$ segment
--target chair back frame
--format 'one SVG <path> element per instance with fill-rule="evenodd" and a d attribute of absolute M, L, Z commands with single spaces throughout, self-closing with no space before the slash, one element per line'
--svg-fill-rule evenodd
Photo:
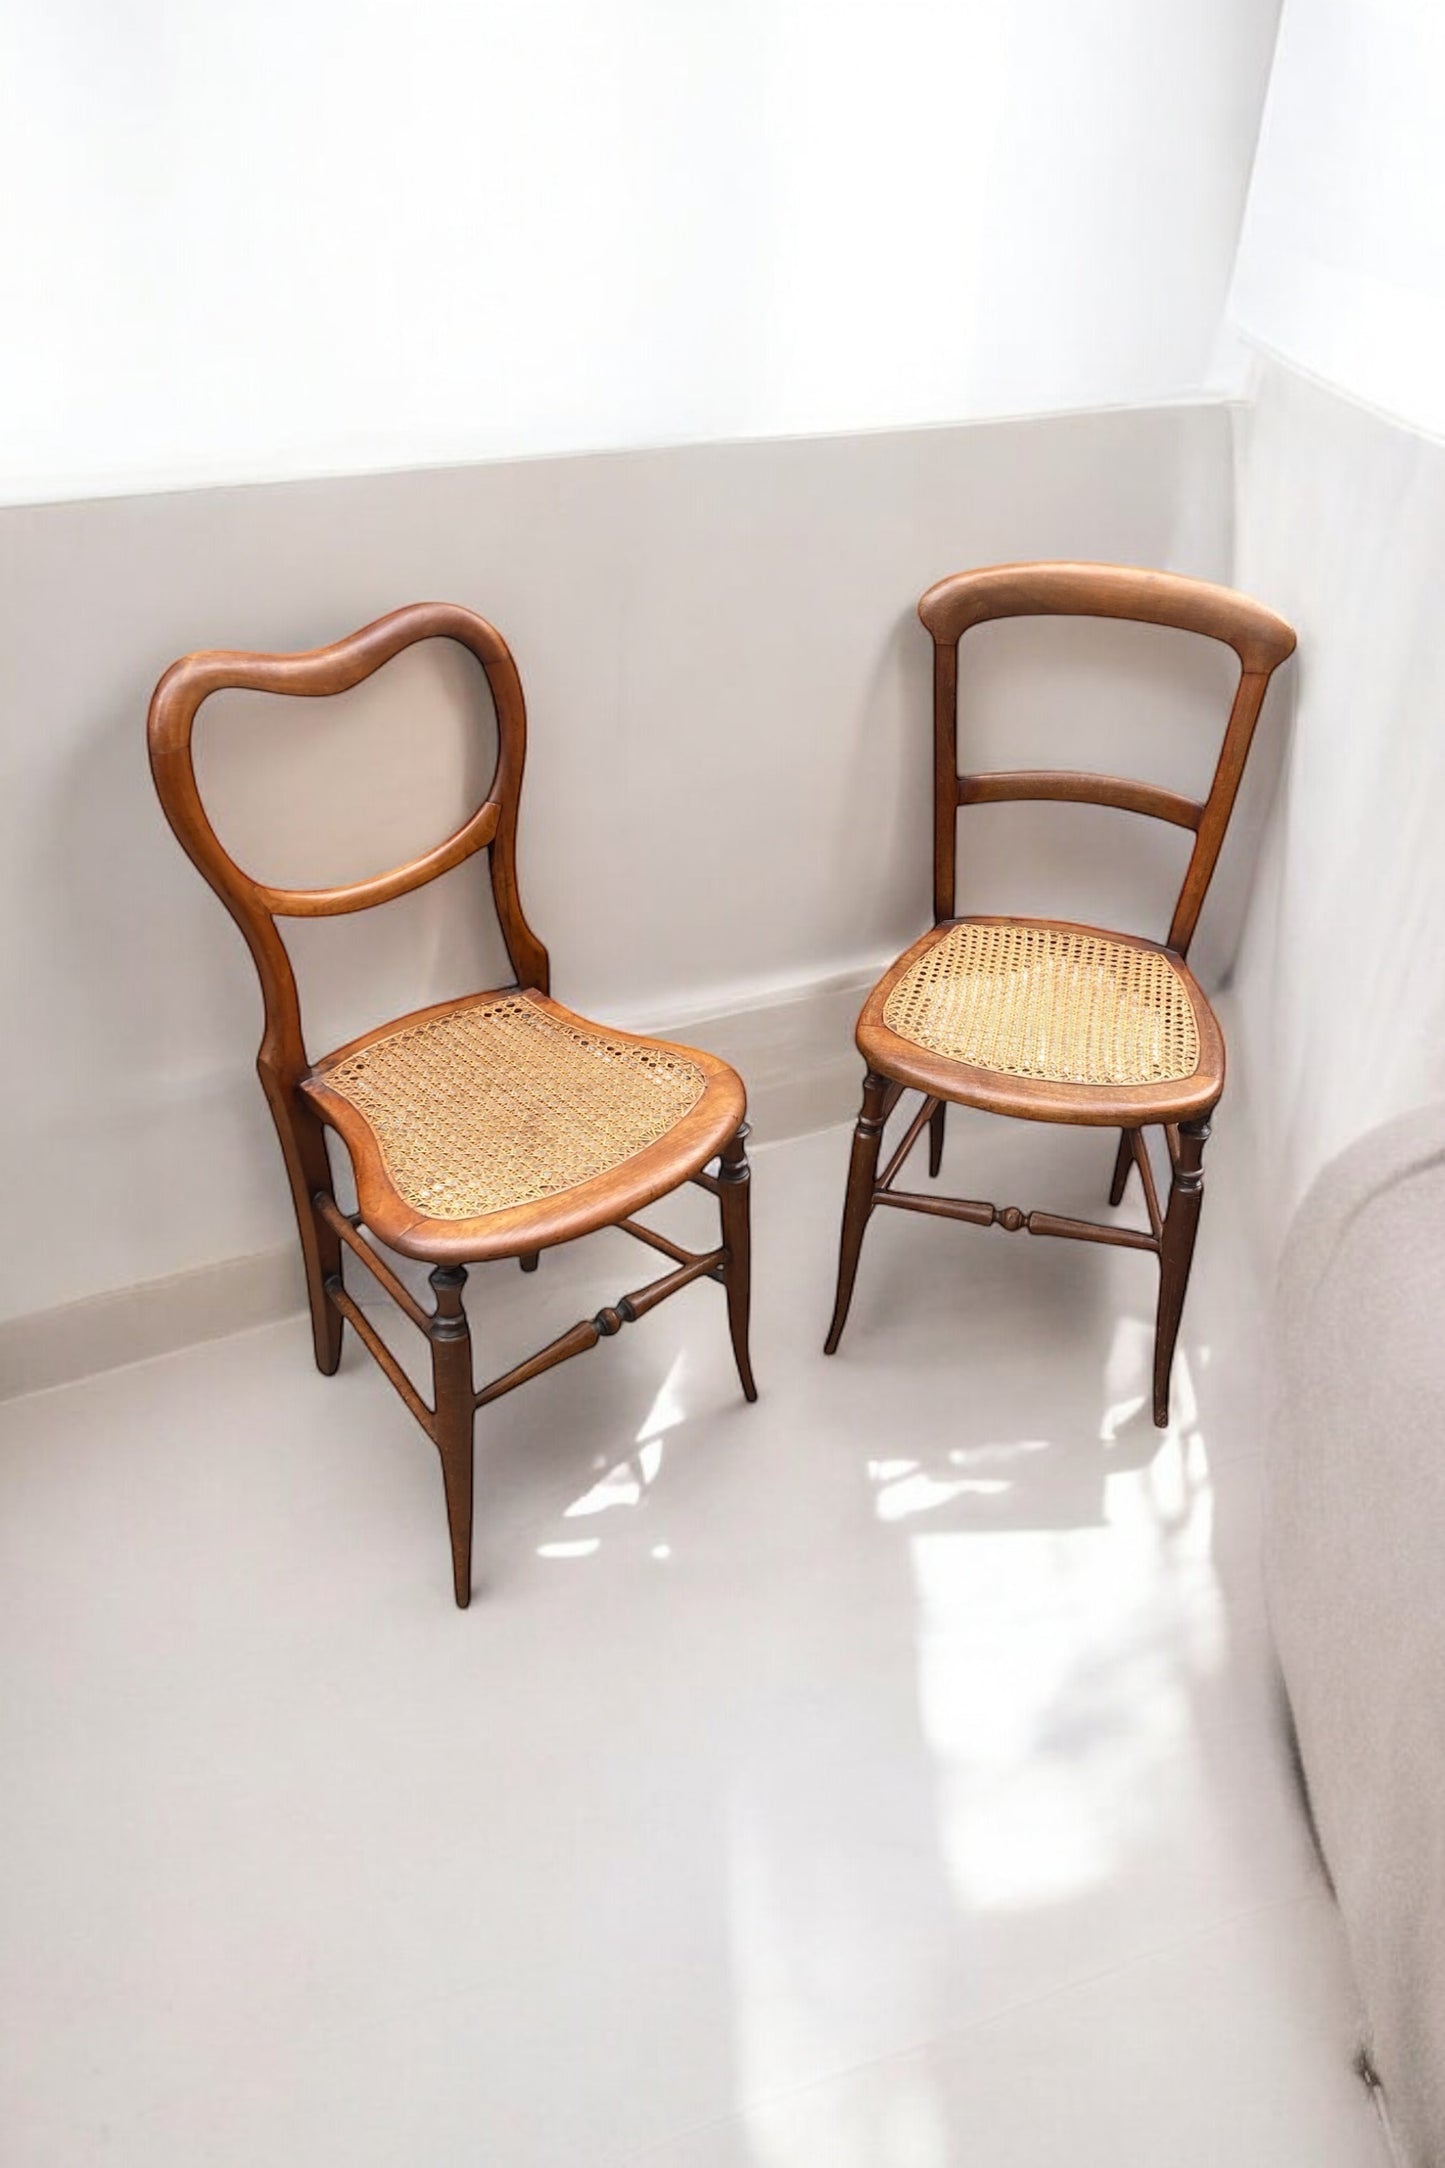
<path fill-rule="evenodd" d="M 500 928 L 519 990 L 550 996 L 549 956 L 526 919 L 518 892 L 515 847 L 526 738 L 525 703 L 513 656 L 496 628 L 463 606 L 423 602 L 399 609 L 329 646 L 298 654 L 199 652 L 174 663 L 157 686 L 147 719 L 151 767 L 163 810 L 181 845 L 241 929 L 258 969 L 266 1018 L 256 1066 L 272 1113 L 290 1184 L 306 1272 L 316 1362 L 326 1376 L 340 1365 L 344 1324 L 350 1324 L 441 1456 L 457 1604 L 470 1602 L 474 1472 L 473 1435 L 477 1410 L 599 1343 L 704 1276 L 724 1284 L 735 1360 L 746 1399 L 756 1399 L 749 1354 L 750 1226 L 744 1090 L 740 1079 L 717 1058 L 687 1049 L 705 1076 L 704 1098 L 652 1148 L 655 1162 L 644 1177 L 613 1171 L 614 1193 L 598 1202 L 599 1177 L 572 1189 L 571 1218 L 546 1220 L 517 1207 L 491 1216 L 505 1224 L 498 1248 L 444 1247 L 433 1238 L 408 1254 L 437 1260 L 429 1278 L 436 1305 L 429 1313 L 379 1253 L 377 1242 L 398 1242 L 379 1212 L 343 1212 L 336 1203 L 323 1119 L 303 1038 L 295 973 L 276 921 L 355 912 L 408 894 L 485 849 Z M 230 858 L 205 811 L 195 774 L 192 745 L 196 715 L 210 694 L 227 688 L 317 697 L 350 690 L 408 647 L 430 638 L 450 638 L 473 653 L 488 680 L 497 721 L 497 759 L 486 797 L 449 838 L 403 867 L 329 889 L 292 889 L 256 881 Z M 476 1255 L 513 1255 L 535 1270 L 541 1245 L 569 1239 L 598 1225 L 615 1225 L 669 1260 L 670 1270 L 600 1310 L 478 1390 L 464 1298 L 465 1261 Z M 429 1403 L 344 1280 L 347 1253 L 366 1270 L 431 1346 L 433 1396 Z M 630 1215 L 688 1180 L 718 1197 L 722 1240 L 707 1252 L 690 1251 Z M 359 1180 L 366 1165 L 338 1120 Z M 467 1006 L 453 1002 L 400 1021 L 411 1022 Z"/>
<path fill-rule="evenodd" d="M 518 672 L 506 641 L 485 619 L 457 604 L 420 603 L 400 608 L 326 647 L 290 655 L 207 650 L 182 657 L 163 675 L 151 701 L 147 728 L 151 768 L 163 811 L 183 848 L 233 917 L 249 946 L 260 978 L 266 1020 L 257 1066 L 274 1109 L 279 1095 L 287 1103 L 308 1068 L 295 974 L 276 920 L 345 914 L 382 904 L 425 885 L 485 848 L 499 924 L 517 984 L 549 992 L 549 956 L 522 911 L 516 872 L 516 832 L 526 746 L 525 704 Z M 253 879 L 226 853 L 205 810 L 195 775 L 192 736 L 203 701 L 216 691 L 241 689 L 312 698 L 344 692 L 364 681 L 405 649 L 430 638 L 451 638 L 473 653 L 488 680 L 497 722 L 497 761 L 485 800 L 450 837 L 409 864 L 342 886 L 320 889 L 281 888 Z"/>
<path fill-rule="evenodd" d="M 1030 563 L 988 567 L 952 575 L 927 590 L 917 608 L 934 644 L 934 918 L 939 924 L 955 916 L 957 813 L 963 805 L 1028 800 L 1088 803 L 1145 814 L 1191 831 L 1196 836 L 1167 937 L 1167 948 L 1186 957 L 1212 879 L 1270 677 L 1296 646 L 1294 631 L 1285 621 L 1254 600 L 1223 586 L 1171 573 L 1091 563 Z M 1213 779 L 1204 801 L 1132 779 L 1062 769 L 960 775 L 957 760 L 957 657 L 962 634 L 982 622 L 1027 615 L 1089 616 L 1157 624 L 1214 638 L 1236 649 L 1241 668 Z"/>

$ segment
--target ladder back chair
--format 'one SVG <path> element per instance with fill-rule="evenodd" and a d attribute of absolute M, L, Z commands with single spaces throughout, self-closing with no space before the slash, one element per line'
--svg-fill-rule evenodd
<path fill-rule="evenodd" d="M 1224 587 L 1164 572 L 1082 563 L 1026 563 L 964 571 L 932 586 L 917 607 L 934 644 L 934 926 L 883 975 L 863 1006 L 855 1037 L 867 1069 L 847 1181 L 836 1296 L 825 1352 L 836 1352 L 847 1317 L 866 1225 L 878 1206 L 1148 1251 L 1158 1258 L 1159 1282 L 1152 1391 L 1155 1424 L 1168 1423 L 1170 1375 L 1202 1201 L 1204 1145 L 1224 1081 L 1225 1051 L 1219 1025 L 1185 962 L 1227 826 L 1270 677 L 1296 646 L 1292 628 L 1261 604 Z M 1100 774 L 1046 770 L 960 775 L 957 762 L 957 661 L 963 633 L 993 619 L 1045 614 L 1113 618 L 1173 627 L 1225 642 L 1239 654 L 1240 674 L 1210 789 L 1202 803 L 1154 785 Z M 1195 839 L 1165 942 L 1083 925 L 1032 919 L 955 916 L 956 824 L 959 807 L 1019 800 L 1082 802 L 1148 815 L 1188 830 Z M 1131 1167 L 1138 1166 L 1149 1227 L 1137 1229 L 897 1188 L 898 1177 L 925 1127 L 930 1131 L 929 1173 L 939 1175 L 949 1102 L 1026 1120 L 1117 1128 L 1120 1132 L 1109 1202 L 1121 1203 Z M 907 1090 L 919 1091 L 923 1102 L 879 1175 L 884 1126 Z M 1172 1174 L 1162 1210 L 1143 1131 L 1155 1124 L 1163 1129 Z"/>
<path fill-rule="evenodd" d="M 707 1277 L 723 1285 L 742 1392 L 756 1399 L 749 1357 L 749 1196 L 744 1085 L 727 1065 L 706 1053 L 601 1027 L 551 1000 L 548 954 L 526 920 L 517 887 L 516 836 L 527 732 L 522 688 L 508 645 L 488 622 L 461 606 L 423 602 L 397 610 L 330 646 L 302 654 L 198 653 L 178 660 L 158 683 L 147 720 L 151 766 L 162 807 L 180 843 L 240 927 L 259 973 L 265 1016 L 258 1066 L 290 1183 L 305 1265 L 316 1361 L 324 1375 L 336 1372 L 348 1322 L 440 1453 L 458 1607 L 470 1602 L 474 1413 Z M 195 718 L 206 697 L 225 688 L 319 697 L 351 689 L 417 641 L 458 641 L 482 666 L 496 711 L 498 761 L 485 799 L 451 836 L 414 862 L 339 888 L 285 889 L 250 878 L 225 852 L 202 804 L 191 751 Z M 513 982 L 395 1018 L 313 1062 L 304 1042 L 296 979 L 277 921 L 360 911 L 416 890 L 484 849 Z M 543 1249 L 613 1225 L 666 1258 L 669 1269 L 478 1389 L 463 1298 L 468 1263 L 515 1257 L 531 1271 Z M 348 1251 L 429 1342 L 434 1396 L 428 1406 L 343 1282 Z M 634 1219 L 634 1214 L 689 1181 L 718 1197 L 721 1225 L 717 1246 L 694 1253 Z M 335 1201 L 325 1130 L 338 1134 L 354 1169 L 358 1211 L 345 1214 Z M 374 1244 L 431 1265 L 433 1309 L 418 1301 Z"/>

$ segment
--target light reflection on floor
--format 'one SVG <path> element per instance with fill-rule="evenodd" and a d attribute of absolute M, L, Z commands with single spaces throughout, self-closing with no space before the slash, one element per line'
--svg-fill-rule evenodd
<path fill-rule="evenodd" d="M 1148 1423 L 1149 1261 L 878 1214 L 841 1355 L 821 1358 L 847 1135 L 833 1132 L 757 1155 L 757 1408 L 739 1402 L 717 1290 L 703 1287 L 487 1413 L 478 1463 L 478 1597 L 465 1617 L 450 1609 L 438 1484 L 414 1432 L 358 1355 L 329 1383 L 308 1368 L 303 1326 L 277 1327 L 0 1412 L 0 1553 L 19 1691 L 0 1870 L 0 2117 L 28 2168 L 237 2168 L 344 2159 L 350 2168 L 973 2168 L 1382 2168 L 1373 2114 L 1350 2069 L 1357 2023 L 1337 1925 L 1292 1792 L 1257 1577 L 1260 1306 L 1215 1172 L 1168 1435 Z M 487 1267 L 469 1290 L 484 1365 L 498 1369 L 625 1286 L 633 1256 L 617 1236 L 519 1273 Z M 954 1124 L 955 1186 L 1097 1210 L 1108 1140 Z M 693 1205 L 663 1228 L 700 1238 Z"/>

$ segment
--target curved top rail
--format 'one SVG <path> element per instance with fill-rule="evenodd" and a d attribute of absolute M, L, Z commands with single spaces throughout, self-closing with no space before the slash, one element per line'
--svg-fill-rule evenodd
<path fill-rule="evenodd" d="M 206 697 L 221 689 L 251 689 L 303 697 L 328 695 L 351 689 L 409 646 L 429 637 L 449 637 L 468 647 L 482 663 L 513 662 L 504 638 L 485 619 L 461 605 L 433 601 L 405 605 L 328 645 L 305 651 L 274 653 L 228 650 L 203 650 L 179 658 L 160 679 L 152 702 L 150 726 L 153 745 L 158 733 L 166 744 L 188 727 L 177 704 L 182 688 L 195 696 L 189 703 L 189 721 Z"/>
<path fill-rule="evenodd" d="M 1049 614 L 1106 617 L 1168 626 L 1213 638 L 1234 647 L 1246 672 L 1269 672 L 1292 652 L 1297 641 L 1293 629 L 1272 610 L 1233 589 L 1180 574 L 1115 565 L 1078 562 L 1040 562 L 981 567 L 952 575 L 931 586 L 918 604 L 918 614 L 935 641 L 952 644 L 975 625 L 1000 618 Z"/>
<path fill-rule="evenodd" d="M 147 721 L 151 767 L 162 805 L 181 843 L 214 888 L 279 916 L 320 916 L 366 908 L 409 892 L 456 865 L 497 836 L 505 796 L 519 787 L 525 744 L 525 711 L 515 663 L 501 635 L 485 620 L 457 604 L 424 603 L 405 606 L 330 645 L 304 652 L 275 654 L 222 650 L 202 651 L 181 658 L 168 669 L 155 689 Z M 192 743 L 196 717 L 205 699 L 220 690 L 245 690 L 317 698 L 353 689 L 408 647 L 433 636 L 453 638 L 476 655 L 488 678 L 497 712 L 498 761 L 486 799 L 452 835 L 413 862 L 354 883 L 314 890 L 276 887 L 253 879 L 228 855 L 206 813 L 195 775 Z"/>

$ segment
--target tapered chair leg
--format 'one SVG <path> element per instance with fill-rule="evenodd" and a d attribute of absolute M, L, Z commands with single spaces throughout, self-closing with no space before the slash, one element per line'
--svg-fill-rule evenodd
<path fill-rule="evenodd" d="M 1110 1206 L 1118 1206 L 1122 1201 L 1133 1162 L 1132 1131 L 1125 1130 L 1120 1132 L 1120 1139 L 1109 1194 Z"/>
<path fill-rule="evenodd" d="M 306 1267 L 316 1365 L 324 1376 L 334 1375 L 340 1364 L 345 1321 L 331 1300 L 329 1290 L 333 1282 L 344 1282 L 341 1240 L 308 1203 L 308 1217 L 312 1231 L 312 1240 L 309 1244 L 304 1234 L 302 1244 Z"/>
<path fill-rule="evenodd" d="M 339 1366 L 345 1321 L 329 1297 L 329 1284 L 342 1281 L 342 1241 L 320 1216 L 314 1203 L 318 1196 L 333 1198 L 333 1183 L 323 1124 L 263 1063 L 257 1066 L 273 1117 L 291 1189 L 303 1257 L 317 1368 L 325 1375 L 333 1375 Z"/>
<path fill-rule="evenodd" d="M 929 1176 L 935 1180 L 940 1172 L 944 1149 L 947 1108 L 948 1102 L 939 1100 L 929 1120 Z"/>
<path fill-rule="evenodd" d="M 849 1310 L 864 1231 L 872 1210 L 879 1152 L 886 1116 L 887 1080 L 870 1070 L 865 1077 L 862 1107 L 854 1132 L 843 1218 L 835 1305 L 824 1352 L 831 1355 L 838 1347 Z"/>
<path fill-rule="evenodd" d="M 723 1269 L 732 1347 L 745 1400 L 755 1402 L 757 1393 L 750 1360 L 750 1171 L 745 1148 L 749 1125 L 743 1124 L 719 1156 L 719 1192 L 722 1238 L 729 1256 Z"/>
<path fill-rule="evenodd" d="M 1169 1419 L 1170 1378 L 1181 1316 L 1189 1280 L 1203 1193 L 1202 1153 L 1211 1128 L 1207 1117 L 1179 1125 L 1179 1158 L 1175 1165 L 1162 1235 L 1153 1381 L 1154 1422 L 1160 1428 L 1167 1427 Z"/>
<path fill-rule="evenodd" d="M 463 1267 L 436 1267 L 429 1277 L 437 1301 L 428 1333 L 432 1350 L 436 1442 L 441 1460 L 453 1562 L 455 1600 L 460 1609 L 470 1603 L 474 1468 L 473 1444 L 475 1399 L 470 1333 L 462 1299 L 467 1276 Z"/>

